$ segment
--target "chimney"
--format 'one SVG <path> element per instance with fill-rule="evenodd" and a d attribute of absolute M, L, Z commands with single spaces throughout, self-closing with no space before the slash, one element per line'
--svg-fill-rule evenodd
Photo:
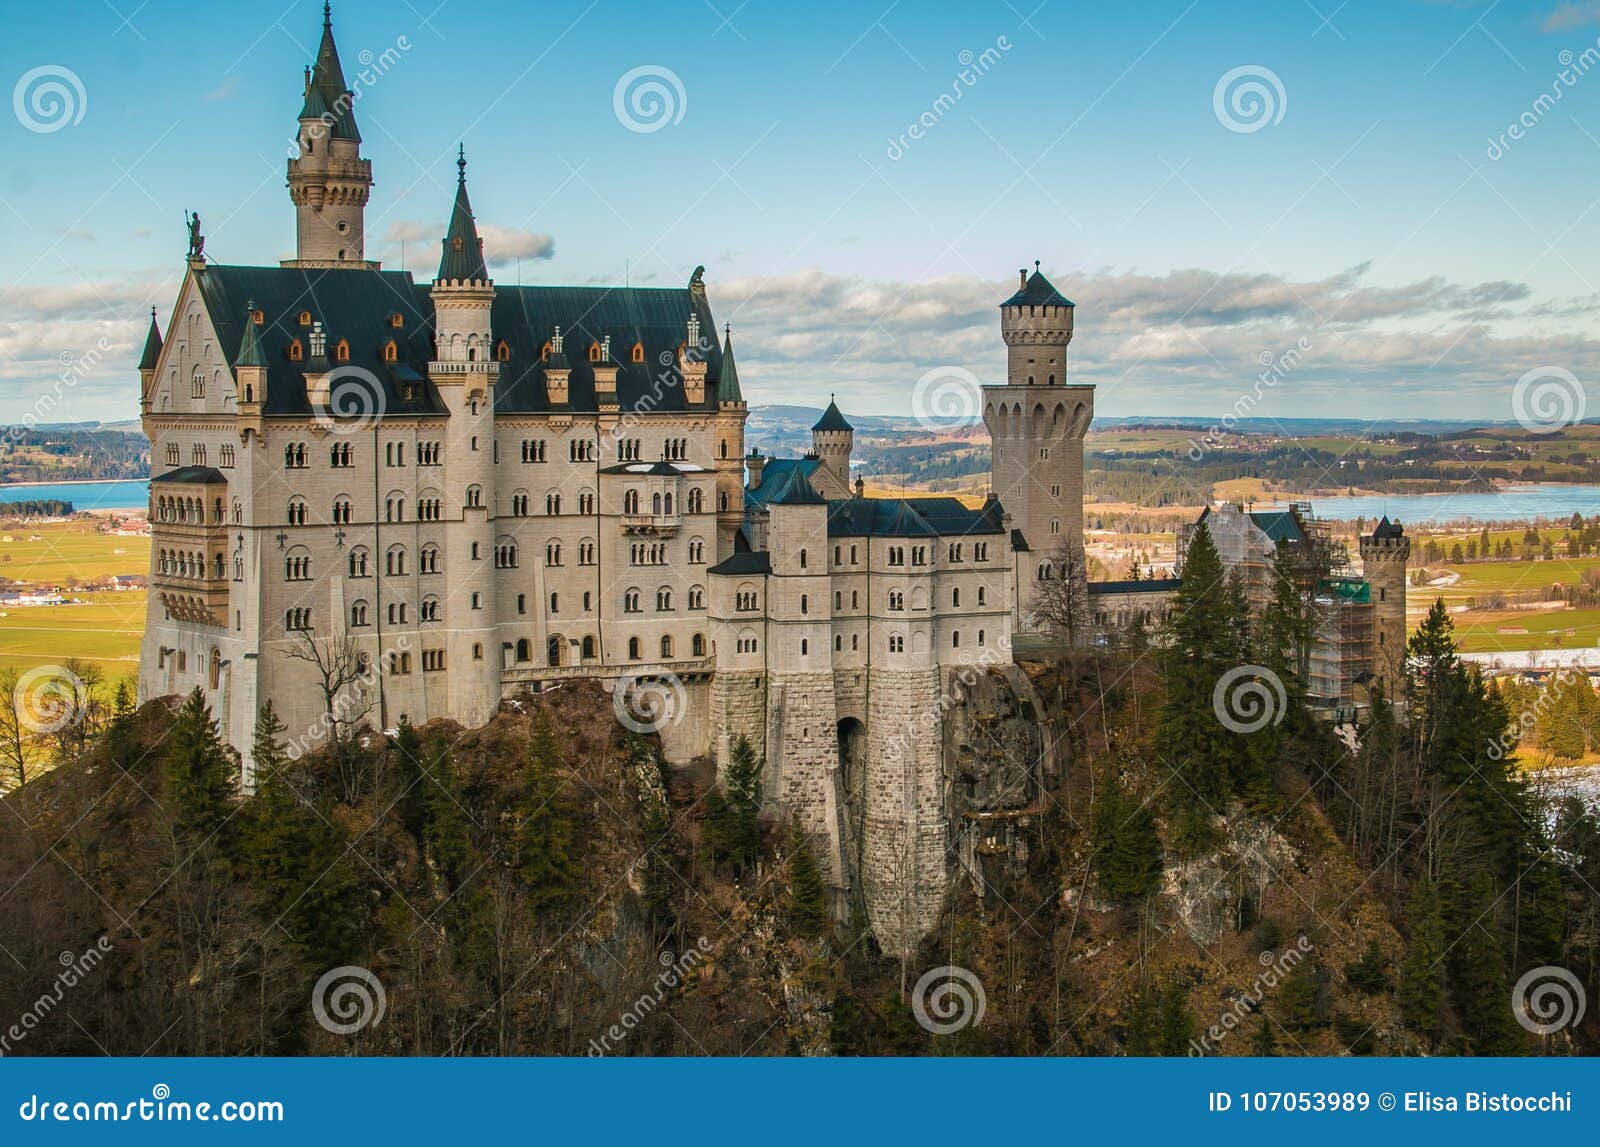
<path fill-rule="evenodd" d="M 1024 268 L 1019 269 L 1019 288 L 1025 288 L 1027 283 L 1027 276 L 1026 269 Z"/>
<path fill-rule="evenodd" d="M 761 486 L 764 468 L 767 460 L 757 449 L 752 449 L 746 460 L 746 466 L 749 473 L 749 489 L 754 490 Z"/>

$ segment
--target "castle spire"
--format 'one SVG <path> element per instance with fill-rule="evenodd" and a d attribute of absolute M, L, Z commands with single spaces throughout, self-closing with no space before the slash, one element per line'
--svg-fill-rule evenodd
<path fill-rule="evenodd" d="M 256 329 L 255 312 L 255 303 L 252 299 L 246 306 L 244 328 L 235 362 L 235 367 L 265 367 L 266 363 L 260 345 L 259 336 Z"/>
<path fill-rule="evenodd" d="M 330 138 L 348 140 L 359 143 L 361 139 L 353 114 L 354 94 L 347 87 L 332 30 L 331 5 L 325 3 L 323 28 L 317 56 L 307 83 L 304 105 L 300 116 L 301 120 L 318 119 L 326 124 Z"/>
<path fill-rule="evenodd" d="M 482 248 L 482 241 L 478 234 L 468 195 L 465 177 L 466 164 L 463 144 L 458 151 L 458 184 L 450 223 L 444 240 L 441 261 L 436 279 L 443 281 L 479 281 L 488 279 Z"/>
<path fill-rule="evenodd" d="M 725 325 L 725 339 L 721 369 L 718 382 L 717 400 L 719 404 L 738 403 L 743 402 L 731 340 L 731 325 Z"/>
<path fill-rule="evenodd" d="M 150 324 L 142 357 L 139 366 L 140 371 L 154 371 L 157 366 L 163 343 L 156 317 L 156 309 L 152 306 Z"/>

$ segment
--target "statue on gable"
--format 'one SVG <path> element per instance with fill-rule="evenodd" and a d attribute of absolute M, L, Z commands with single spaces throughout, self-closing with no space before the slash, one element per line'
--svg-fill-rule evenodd
<path fill-rule="evenodd" d="M 204 238 L 201 232 L 201 220 L 198 213 L 191 214 L 186 212 L 186 221 L 189 243 L 187 256 L 190 260 L 203 258 Z"/>

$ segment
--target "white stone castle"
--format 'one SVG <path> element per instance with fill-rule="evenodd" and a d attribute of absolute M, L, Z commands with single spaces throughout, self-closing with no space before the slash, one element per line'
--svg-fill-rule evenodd
<path fill-rule="evenodd" d="M 506 698 L 575 677 L 601 681 L 632 702 L 637 691 L 670 690 L 676 713 L 661 730 L 671 760 L 725 759 L 735 739 L 746 735 L 766 762 L 766 798 L 812 834 L 841 904 L 861 904 L 885 947 L 904 947 L 935 922 L 949 877 L 951 768 L 940 717 L 979 667 L 1005 673 L 1013 636 L 1061 538 L 1082 538 L 1082 439 L 1092 417 L 1093 389 L 1065 381 L 1074 307 L 1036 270 L 1000 308 L 1009 379 L 983 389 L 996 493 L 976 509 L 954 498 L 868 499 L 851 475 L 852 427 L 833 403 L 814 428 L 814 451 L 794 460 L 745 451 L 746 409 L 730 338 L 720 340 L 699 269 L 684 288 L 505 287 L 491 281 L 469 200 L 464 157 L 437 275 L 427 285 L 364 258 L 364 213 L 372 182 L 326 10 L 319 53 L 307 76 L 288 185 L 297 220 L 297 257 L 272 268 L 209 263 L 195 219 L 185 276 L 164 335 L 153 320 L 141 365 L 141 420 L 152 445 L 153 571 L 139 678 L 140 700 L 202 690 L 230 742 L 246 754 L 259 709 L 269 698 L 298 742 L 327 735 L 326 670 L 352 659 L 367 671 L 339 688 L 338 709 L 384 729 L 446 717 L 470 726 L 487 722 Z"/>

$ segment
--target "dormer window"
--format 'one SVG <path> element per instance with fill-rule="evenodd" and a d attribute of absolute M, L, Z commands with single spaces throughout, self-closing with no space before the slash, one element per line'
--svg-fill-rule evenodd
<path fill-rule="evenodd" d="M 404 316 L 401 312 L 396 312 L 390 316 L 390 325 L 394 328 L 399 329 L 404 327 Z"/>
<path fill-rule="evenodd" d="M 464 246 L 464 241 L 461 236 L 457 236 L 452 239 L 452 249 L 455 251 L 461 251 Z"/>
<path fill-rule="evenodd" d="M 601 361 L 601 348 L 599 343 L 592 343 L 589 351 L 588 358 L 591 363 L 597 363 Z"/>
<path fill-rule="evenodd" d="M 398 358 L 397 346 L 394 340 L 391 339 L 383 346 L 382 356 L 384 363 L 396 363 Z"/>
<path fill-rule="evenodd" d="M 642 342 L 638 342 L 632 347 L 631 358 L 632 363 L 643 363 L 645 360 L 645 351 Z"/>
<path fill-rule="evenodd" d="M 292 339 L 288 346 L 288 359 L 293 362 L 298 362 L 303 360 L 303 348 L 301 342 L 297 339 Z"/>
<path fill-rule="evenodd" d="M 336 343 L 334 357 L 336 362 L 347 363 L 350 358 L 350 350 L 347 340 L 341 339 Z"/>
<path fill-rule="evenodd" d="M 507 341 L 501 340 L 497 345 L 495 351 L 495 357 L 497 362 L 508 362 L 510 359 L 510 349 Z"/>
<path fill-rule="evenodd" d="M 298 325 L 305 327 L 311 326 L 312 322 L 312 317 L 310 311 L 301 311 L 298 317 Z"/>
<path fill-rule="evenodd" d="M 546 341 L 541 348 L 540 357 L 541 363 L 547 363 L 552 350 L 551 342 Z"/>
<path fill-rule="evenodd" d="M 255 325 L 264 325 L 264 313 L 261 309 L 257 309 L 252 312 L 252 320 Z"/>

